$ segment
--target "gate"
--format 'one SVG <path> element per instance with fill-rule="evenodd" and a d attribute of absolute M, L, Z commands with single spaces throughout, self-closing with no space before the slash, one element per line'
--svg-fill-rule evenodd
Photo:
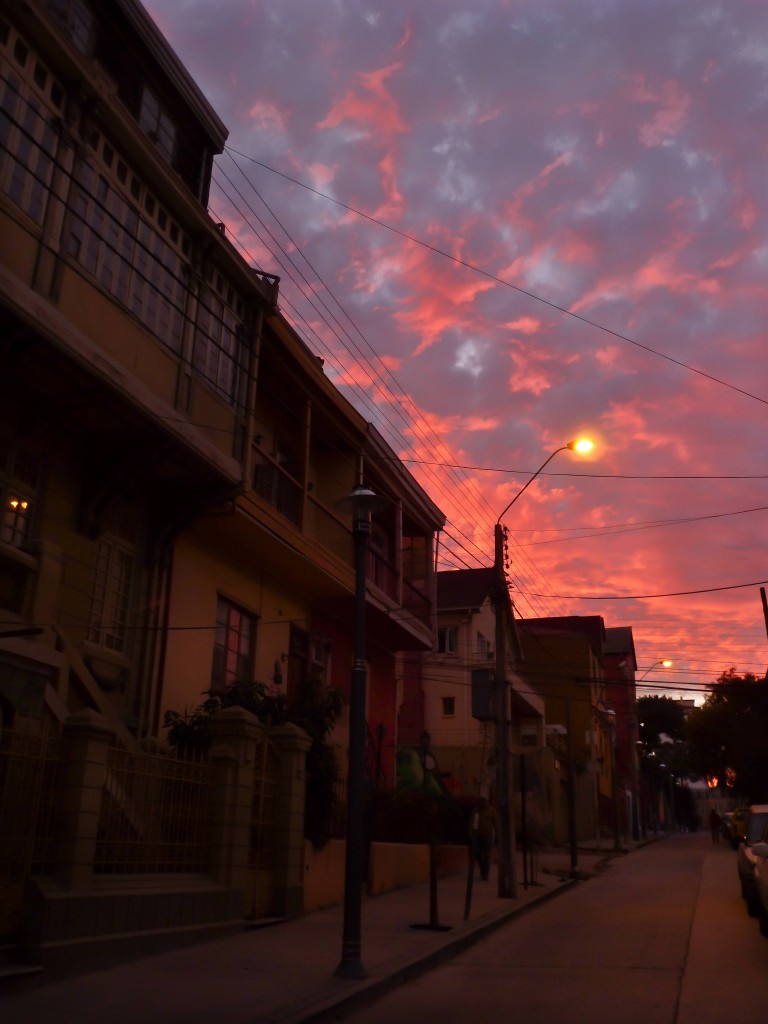
<path fill-rule="evenodd" d="M 273 911 L 276 857 L 277 853 L 277 809 L 279 770 L 278 756 L 273 745 L 265 736 L 256 743 L 254 782 L 251 816 L 248 870 L 248 886 L 246 894 L 246 916 L 251 919 L 270 916 Z"/>
<path fill-rule="evenodd" d="M 57 814 L 60 806 L 63 788 L 65 742 L 45 729 L 38 735 L 3 728 L 0 732 L 0 939 L 13 939 L 21 922 L 22 900 L 26 879 L 32 874 L 50 874 L 55 864 L 58 823 Z"/>

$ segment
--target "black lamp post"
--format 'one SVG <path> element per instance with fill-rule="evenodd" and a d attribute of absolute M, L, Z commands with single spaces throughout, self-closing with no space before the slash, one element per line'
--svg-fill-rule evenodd
<path fill-rule="evenodd" d="M 345 874 L 342 950 L 341 960 L 335 972 L 336 976 L 353 979 L 362 979 L 368 976 L 361 958 L 361 927 L 362 895 L 365 855 L 364 813 L 365 777 L 366 705 L 365 622 L 367 549 L 372 513 L 380 510 L 388 503 L 360 482 L 351 494 L 335 505 L 341 512 L 352 512 L 355 565 L 354 659 L 351 674 L 349 732 Z"/>

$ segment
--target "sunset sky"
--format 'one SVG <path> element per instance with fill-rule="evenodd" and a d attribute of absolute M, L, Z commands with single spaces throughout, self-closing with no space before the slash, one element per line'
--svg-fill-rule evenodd
<path fill-rule="evenodd" d="M 601 614 L 608 626 L 632 625 L 641 675 L 663 657 L 673 659 L 673 669 L 652 668 L 644 680 L 702 700 L 705 686 L 730 666 L 764 675 L 768 659 L 760 586 L 768 577 L 765 530 L 768 519 L 768 362 L 764 335 L 768 308 L 768 2 L 757 0 L 409 0 L 144 0 L 149 11 L 230 131 L 227 151 L 217 161 L 210 209 L 254 266 L 280 276 L 281 307 L 341 389 L 382 432 L 447 516 L 441 568 L 490 565 L 494 521 L 553 450 L 585 433 L 598 445 L 588 458 L 562 451 L 503 519 L 510 530 L 512 595 L 520 616 Z"/>

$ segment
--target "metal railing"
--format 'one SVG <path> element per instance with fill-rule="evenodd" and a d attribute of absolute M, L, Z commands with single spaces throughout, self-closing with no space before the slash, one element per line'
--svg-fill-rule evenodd
<path fill-rule="evenodd" d="M 98 835 L 93 868 L 95 874 L 205 873 L 210 866 L 211 821 L 211 779 L 207 762 L 197 763 L 170 756 L 130 752 L 114 747 L 108 749 L 106 775 L 103 786 Z"/>
<path fill-rule="evenodd" d="M 399 599 L 398 587 L 399 577 L 396 569 L 378 553 L 369 547 L 367 551 L 367 579 L 374 584 L 389 597 L 395 601 Z"/>
<path fill-rule="evenodd" d="M 307 520 L 305 526 L 307 535 L 348 563 L 353 561 L 353 542 L 351 530 L 340 518 L 315 499 L 309 497 L 307 503 Z"/>
<path fill-rule="evenodd" d="M 273 458 L 258 447 L 254 446 L 255 457 L 252 480 L 252 486 L 255 493 L 278 511 L 296 526 L 301 526 L 301 512 L 303 496 L 302 486 Z"/>

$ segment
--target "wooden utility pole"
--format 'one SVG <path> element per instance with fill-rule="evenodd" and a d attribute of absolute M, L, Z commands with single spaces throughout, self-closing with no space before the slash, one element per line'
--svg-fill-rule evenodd
<path fill-rule="evenodd" d="M 502 525 L 498 522 L 495 526 L 494 590 L 495 594 L 495 673 L 496 760 L 497 764 L 496 781 L 499 823 L 498 852 L 498 895 L 502 898 L 515 898 L 517 894 L 514 862 L 515 842 L 514 818 L 510 804 L 510 766 L 508 745 L 509 723 L 509 686 L 507 678 L 507 633 L 509 610 L 509 598 L 504 570 Z"/>

